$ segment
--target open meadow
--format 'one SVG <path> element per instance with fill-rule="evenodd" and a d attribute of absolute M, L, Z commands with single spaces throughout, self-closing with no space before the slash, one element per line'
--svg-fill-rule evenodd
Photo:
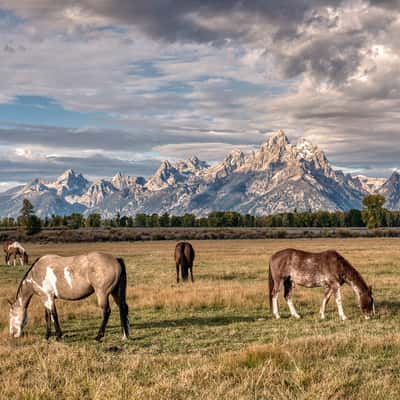
<path fill-rule="evenodd" d="M 35 296 L 29 308 L 29 321 L 22 339 L 9 339 L 7 298 L 12 298 L 26 268 L 0 266 L 0 399 L 228 399 L 398 399 L 400 390 L 400 239 L 392 238 L 352 239 L 234 240 L 192 241 L 196 254 L 194 269 L 195 283 L 176 284 L 173 254 L 176 241 L 169 241 L 27 245 L 32 260 L 43 254 L 75 255 L 94 250 L 110 252 L 125 259 L 128 277 L 127 301 L 130 308 L 132 338 L 122 342 L 117 307 L 111 300 L 112 314 L 102 344 L 94 341 L 100 321 L 100 312 L 94 295 L 77 303 L 57 302 L 60 323 L 64 333 L 63 342 L 44 341 L 45 327 L 44 310 Z M 267 295 L 268 259 L 272 253 L 287 247 L 294 247 L 312 251 L 335 249 L 342 253 L 360 272 L 373 289 L 378 316 L 367 322 L 361 314 L 352 289 L 345 285 L 343 292 L 344 309 L 349 320 L 340 322 L 333 297 L 327 308 L 327 320 L 319 320 L 319 310 L 324 290 L 295 287 L 293 297 L 302 320 L 290 319 L 287 305 L 280 295 L 281 320 L 273 320 L 269 311 Z"/>

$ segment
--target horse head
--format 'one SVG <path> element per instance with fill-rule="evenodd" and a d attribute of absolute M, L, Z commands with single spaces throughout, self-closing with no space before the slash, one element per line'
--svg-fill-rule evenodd
<path fill-rule="evenodd" d="M 360 307 L 366 319 L 370 319 L 374 314 L 375 316 L 375 307 L 374 300 L 371 287 L 368 287 L 367 290 L 363 291 L 360 296 Z"/>
<path fill-rule="evenodd" d="M 27 308 L 22 306 L 18 301 L 13 301 L 15 302 L 8 301 L 10 305 L 9 318 L 9 332 L 12 337 L 17 338 L 21 336 L 22 332 L 28 321 Z"/>

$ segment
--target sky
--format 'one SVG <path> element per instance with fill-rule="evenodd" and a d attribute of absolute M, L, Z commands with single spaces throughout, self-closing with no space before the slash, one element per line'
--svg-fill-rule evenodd
<path fill-rule="evenodd" d="M 400 164 L 400 0 L 341 1 L 334 0 L 0 0 L 0 191 L 37 177 L 51 179 L 70 167 L 88 177 L 112 176 L 118 171 L 132 175 L 147 176 L 153 174 L 163 159 L 185 159 L 194 155 L 211 163 L 221 159 L 234 148 L 250 151 L 260 145 L 271 132 L 283 128 L 292 142 L 303 136 L 324 150 L 334 167 L 355 174 L 388 177 Z"/>

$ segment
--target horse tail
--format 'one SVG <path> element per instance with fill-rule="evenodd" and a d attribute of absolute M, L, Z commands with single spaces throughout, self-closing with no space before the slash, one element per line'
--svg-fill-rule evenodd
<path fill-rule="evenodd" d="M 269 298 L 269 302 L 270 310 L 272 310 L 272 294 L 274 287 L 274 281 L 272 276 L 271 267 L 271 259 L 269 263 L 268 278 L 268 284 Z"/>
<path fill-rule="evenodd" d="M 186 244 L 184 243 L 182 243 L 180 247 L 180 259 L 182 275 L 182 279 L 183 281 L 187 281 L 188 279 L 188 270 L 189 266 L 186 258 L 185 251 Z"/>
<path fill-rule="evenodd" d="M 121 258 L 116 258 L 119 264 L 121 269 L 119 281 L 117 285 L 119 303 L 119 307 L 121 324 L 122 330 L 123 328 L 124 338 L 128 338 L 130 335 L 130 327 L 128 315 L 129 310 L 128 306 L 126 302 L 126 297 L 127 279 L 126 268 L 124 260 Z"/>

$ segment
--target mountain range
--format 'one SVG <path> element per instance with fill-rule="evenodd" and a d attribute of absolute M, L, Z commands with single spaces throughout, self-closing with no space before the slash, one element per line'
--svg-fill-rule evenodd
<path fill-rule="evenodd" d="M 395 171 L 389 179 L 354 176 L 332 168 L 323 151 L 307 140 L 301 139 L 295 144 L 291 144 L 284 132 L 281 130 L 270 135 L 257 151 L 246 154 L 237 148 L 228 154 L 222 162 L 210 165 L 196 157 L 173 163 L 164 160 L 153 176 L 147 178 L 127 176 L 120 173 L 109 179 L 101 179 L 91 182 L 81 174 L 71 170 L 66 171 L 54 181 L 46 181 L 39 178 L 23 186 L 18 186 L 0 194 L 0 216 L 17 216 L 24 198 L 29 199 L 35 208 L 36 214 L 42 217 L 53 214 L 66 215 L 77 212 L 85 214 L 99 213 L 106 217 L 115 216 L 118 211 L 121 215 L 133 215 L 137 213 L 168 213 L 178 215 L 188 212 L 200 216 L 216 210 L 228 210 L 257 215 L 263 215 L 294 210 L 303 211 L 360 209 L 363 197 L 372 193 L 382 193 L 387 200 L 386 207 L 392 209 L 400 209 L 400 174 Z"/>

